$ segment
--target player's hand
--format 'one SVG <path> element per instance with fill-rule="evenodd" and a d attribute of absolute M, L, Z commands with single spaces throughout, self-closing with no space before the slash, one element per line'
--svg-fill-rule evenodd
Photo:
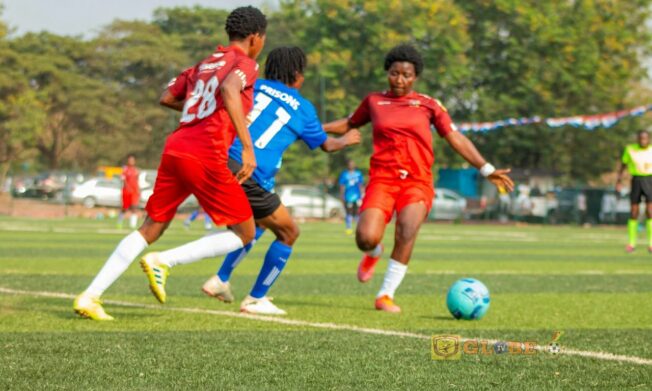
<path fill-rule="evenodd" d="M 346 133 L 342 136 L 345 140 L 347 146 L 358 144 L 361 142 L 361 135 L 360 131 L 356 128 L 352 128 Z"/>
<path fill-rule="evenodd" d="M 512 180 L 508 175 L 511 171 L 511 169 L 496 169 L 492 174 L 487 177 L 488 180 L 497 187 L 502 187 L 508 191 L 508 192 L 512 192 L 514 189 L 514 184 Z"/>
<path fill-rule="evenodd" d="M 238 173 L 236 174 L 236 178 L 240 184 L 244 183 L 253 173 L 257 165 L 253 148 L 243 148 L 242 153 L 242 167 Z"/>

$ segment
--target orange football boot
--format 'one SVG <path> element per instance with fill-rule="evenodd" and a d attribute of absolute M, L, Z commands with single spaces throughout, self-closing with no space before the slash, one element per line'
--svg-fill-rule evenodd
<path fill-rule="evenodd" d="M 384 295 L 376 299 L 375 304 L 375 309 L 383 311 L 393 313 L 401 313 L 401 308 L 395 304 L 392 298 L 387 295 Z"/>

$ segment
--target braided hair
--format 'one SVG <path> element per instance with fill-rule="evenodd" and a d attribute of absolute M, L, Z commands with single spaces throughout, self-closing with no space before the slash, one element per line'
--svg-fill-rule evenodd
<path fill-rule="evenodd" d="M 305 54 L 301 48 L 297 47 L 288 47 L 282 46 L 274 49 L 268 54 L 265 65 L 265 77 L 266 79 L 279 81 L 287 85 L 293 84 L 297 78 L 297 74 L 303 74 L 304 70 L 307 65 L 307 59 Z"/>

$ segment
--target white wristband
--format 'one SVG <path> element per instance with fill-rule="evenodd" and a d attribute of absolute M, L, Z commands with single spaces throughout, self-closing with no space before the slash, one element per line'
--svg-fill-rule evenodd
<path fill-rule="evenodd" d="M 480 172 L 482 176 L 487 177 L 494 173 L 496 170 L 494 166 L 493 165 L 489 163 L 485 163 L 480 169 Z"/>

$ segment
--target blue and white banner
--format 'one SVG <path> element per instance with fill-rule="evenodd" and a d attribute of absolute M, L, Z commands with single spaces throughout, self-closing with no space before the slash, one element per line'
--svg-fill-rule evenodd
<path fill-rule="evenodd" d="M 626 110 L 609 113 L 590 115 L 582 115 L 569 117 L 551 118 L 542 118 L 538 116 L 519 118 L 512 118 L 491 122 L 467 122 L 457 124 L 458 129 L 463 132 L 485 132 L 507 127 L 528 125 L 531 124 L 545 124 L 550 127 L 555 128 L 565 126 L 581 127 L 590 130 L 600 127 L 608 128 L 613 126 L 623 118 L 630 117 L 640 116 L 648 111 L 652 110 L 652 105 L 645 105 Z"/>

